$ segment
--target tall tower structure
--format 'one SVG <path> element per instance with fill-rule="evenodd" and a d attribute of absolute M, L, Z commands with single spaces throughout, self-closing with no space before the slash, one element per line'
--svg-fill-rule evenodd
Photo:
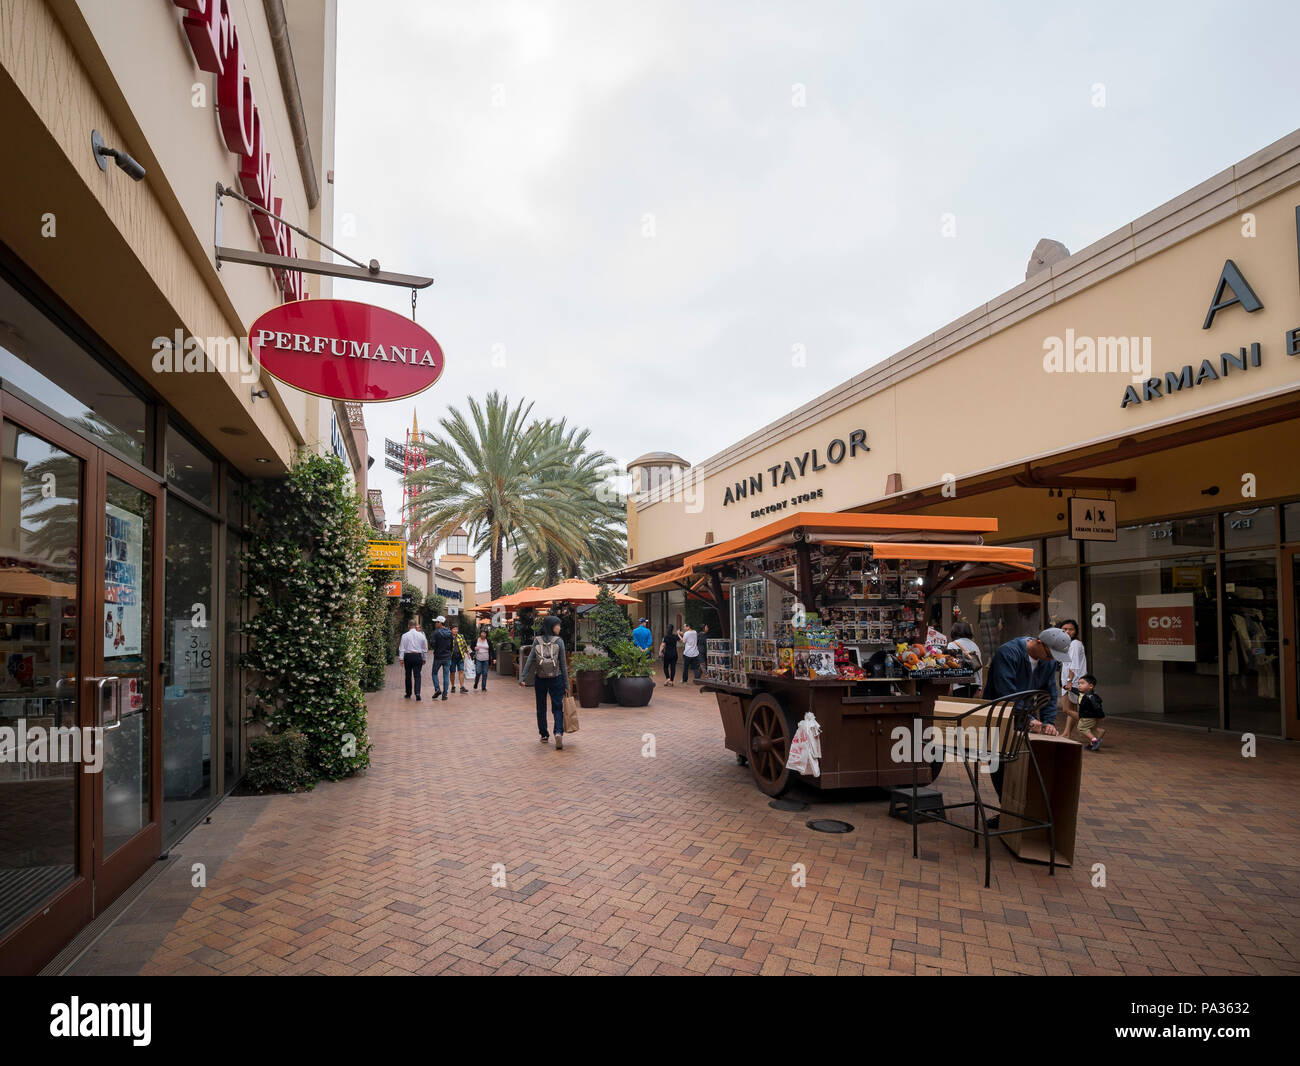
<path fill-rule="evenodd" d="M 420 436 L 417 413 L 413 407 L 412 427 L 406 431 L 406 439 L 403 448 L 403 492 L 401 510 L 401 518 L 407 530 L 408 541 L 412 544 L 418 558 L 431 556 L 431 545 L 423 543 L 416 544 L 412 532 L 412 513 L 414 502 L 423 490 L 419 485 L 413 486 L 408 483 L 408 478 L 413 472 L 425 469 L 427 465 L 427 457 L 420 443 Z"/>

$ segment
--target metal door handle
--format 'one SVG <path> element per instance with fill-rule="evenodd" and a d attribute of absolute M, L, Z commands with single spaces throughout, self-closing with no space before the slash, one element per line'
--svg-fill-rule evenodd
<path fill-rule="evenodd" d="M 106 676 L 98 678 L 90 678 L 89 680 L 96 682 L 96 712 L 100 727 L 105 730 L 115 729 L 121 727 L 121 697 L 120 686 L 121 678 L 117 676 Z M 104 725 L 103 702 L 103 692 L 105 685 L 112 683 L 113 687 L 114 724 L 110 726 Z"/>

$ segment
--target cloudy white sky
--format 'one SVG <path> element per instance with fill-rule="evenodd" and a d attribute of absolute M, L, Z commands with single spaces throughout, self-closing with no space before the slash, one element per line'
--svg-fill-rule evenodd
<path fill-rule="evenodd" d="M 498 389 L 593 430 L 593 443 L 623 460 L 661 448 L 698 462 L 1021 281 L 1033 245 L 1046 235 L 1076 251 L 1300 125 L 1295 64 L 1300 8 L 1295 2 L 1040 3 L 656 2 L 638 3 L 339 0 L 335 235 L 351 254 L 438 279 L 420 298 L 418 318 L 443 344 L 448 366 L 440 383 L 416 399 L 421 428 L 433 429 L 448 407 Z M 402 438 L 413 403 L 367 406 L 374 470 L 391 515 L 401 501 L 397 477 L 382 470 L 382 437 Z M 409 312 L 408 291 L 338 282 L 334 292 Z M 805 366 L 791 365 L 794 345 L 803 345 Z M 956 236 L 943 235 L 944 216 L 954 216 Z"/>

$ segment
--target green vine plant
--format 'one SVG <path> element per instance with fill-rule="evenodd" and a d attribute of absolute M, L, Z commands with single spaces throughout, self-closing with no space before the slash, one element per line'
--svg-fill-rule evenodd
<path fill-rule="evenodd" d="M 263 722 L 269 734 L 301 733 L 306 740 L 306 766 L 317 777 L 335 780 L 354 775 L 369 766 L 371 746 L 367 732 L 366 707 L 360 684 L 367 641 L 366 535 L 343 464 L 336 456 L 302 456 L 286 479 L 258 483 L 252 494 L 254 525 L 246 556 L 245 596 L 256 602 L 256 612 L 244 628 L 250 643 L 242 664 L 254 673 L 250 692 L 251 720 Z M 250 747 L 250 770 L 255 757 Z"/>

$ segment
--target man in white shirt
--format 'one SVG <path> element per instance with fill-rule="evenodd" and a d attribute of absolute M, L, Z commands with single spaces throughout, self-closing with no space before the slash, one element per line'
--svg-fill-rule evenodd
<path fill-rule="evenodd" d="M 1068 651 L 1068 661 L 1062 664 L 1059 710 L 1059 720 L 1064 723 L 1060 730 L 1061 737 L 1069 737 L 1079 720 L 1079 695 L 1075 688 L 1076 684 L 1088 671 L 1086 652 L 1083 644 L 1078 638 L 1078 625 L 1075 620 L 1069 619 L 1061 623 L 1060 627 L 1069 637 L 1071 642 Z"/>
<path fill-rule="evenodd" d="M 695 670 L 695 681 L 700 679 L 700 657 L 699 636 L 691 627 L 687 621 L 682 631 L 683 649 L 683 683 L 691 683 L 691 670 Z"/>
<path fill-rule="evenodd" d="M 428 648 L 426 635 L 419 629 L 417 620 L 413 619 L 409 622 L 407 632 L 402 636 L 399 647 L 405 670 L 405 699 L 411 698 L 414 678 L 414 696 L 418 702 L 421 698 L 421 674 Z"/>

